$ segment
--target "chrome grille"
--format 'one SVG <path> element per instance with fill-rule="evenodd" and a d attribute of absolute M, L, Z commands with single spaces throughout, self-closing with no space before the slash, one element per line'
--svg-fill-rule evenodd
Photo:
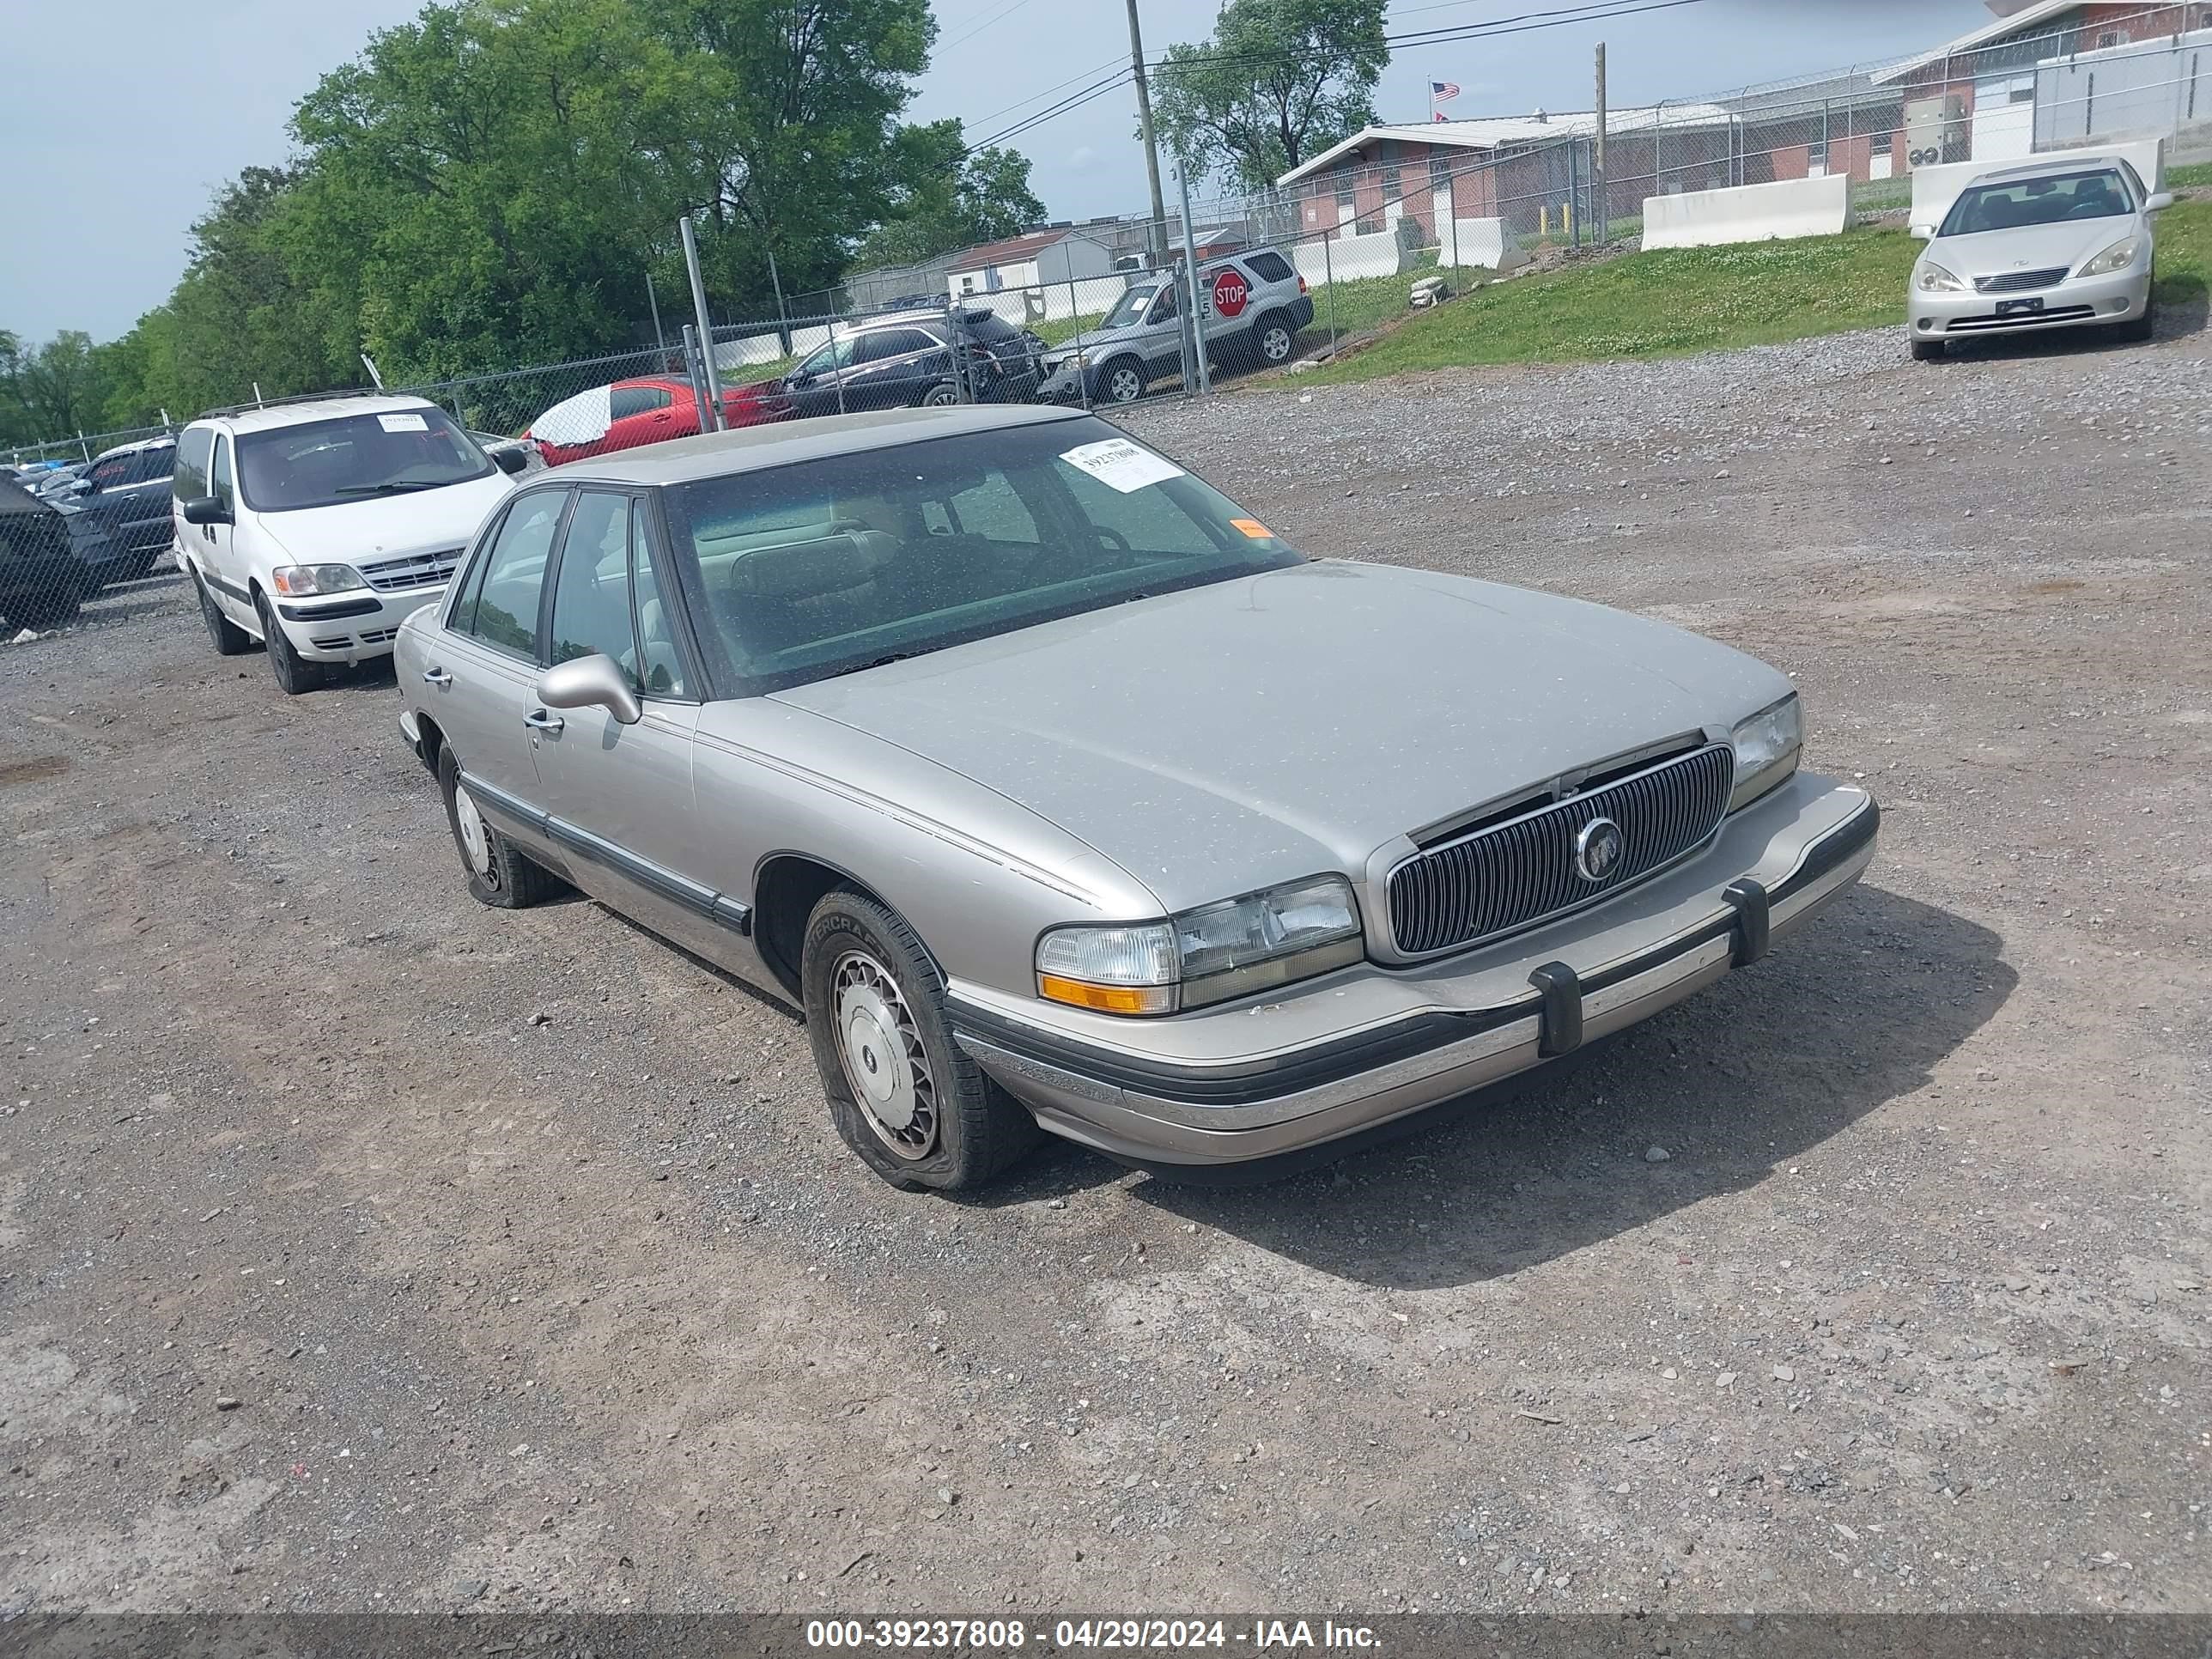
<path fill-rule="evenodd" d="M 356 567 L 371 588 L 385 592 L 398 591 L 443 583 L 449 580 L 465 550 L 458 547 Z"/>
<path fill-rule="evenodd" d="M 1733 752 L 1728 744 L 1714 744 L 1476 830 L 1462 838 L 1424 851 L 1395 868 L 1388 883 L 1394 937 L 1401 953 L 1415 957 L 1466 946 L 1534 925 L 1629 887 L 1705 842 L 1718 829 L 1733 789 Z M 1623 853 L 1617 869 L 1600 882 L 1587 881 L 1575 869 L 1575 843 L 1583 829 L 1600 817 L 1612 820 L 1622 830 Z"/>
<path fill-rule="evenodd" d="M 2068 274 L 2067 267 L 2016 271 L 1975 278 L 1976 290 L 1984 293 L 2004 293 L 2027 291 L 2052 287 L 2063 281 Z"/>

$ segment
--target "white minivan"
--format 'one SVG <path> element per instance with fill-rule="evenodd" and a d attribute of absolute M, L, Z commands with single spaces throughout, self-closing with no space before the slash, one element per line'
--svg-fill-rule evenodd
<path fill-rule="evenodd" d="M 490 456 L 438 406 L 419 398 L 379 395 L 327 395 L 209 412 L 179 434 L 173 485 L 177 545 L 217 652 L 234 656 L 263 641 L 279 688 L 295 695 L 321 684 L 326 667 L 389 654 L 401 622 L 439 595 L 479 524 L 512 488 L 507 455 Z"/>

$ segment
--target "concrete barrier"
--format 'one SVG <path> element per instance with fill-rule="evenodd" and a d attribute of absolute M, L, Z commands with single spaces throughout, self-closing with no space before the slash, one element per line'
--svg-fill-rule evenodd
<path fill-rule="evenodd" d="M 1459 266 L 1498 270 L 1504 256 L 1505 240 L 1502 218 L 1457 219 L 1444 227 L 1440 240 L 1438 257 L 1441 263 L 1456 263 Z"/>
<path fill-rule="evenodd" d="M 1651 197 L 1644 202 L 1644 249 L 1687 248 L 1840 234 L 1848 223 L 1850 181 L 1845 174 Z"/>
<path fill-rule="evenodd" d="M 1400 274 L 1415 263 L 1401 236 L 1393 230 L 1364 235 L 1337 236 L 1325 243 L 1316 240 L 1297 242 L 1292 251 L 1295 266 L 1311 288 L 1322 286 L 1331 281 L 1349 281 Z"/>
<path fill-rule="evenodd" d="M 1940 226 L 1962 190 L 1977 177 L 1991 171 L 2073 157 L 2113 156 L 2130 161 L 2151 191 L 2165 188 L 2166 146 L 2163 137 L 2081 146 L 2039 152 L 2028 157 L 2003 161 L 1947 163 L 1914 168 L 1910 223 L 1915 228 Z"/>

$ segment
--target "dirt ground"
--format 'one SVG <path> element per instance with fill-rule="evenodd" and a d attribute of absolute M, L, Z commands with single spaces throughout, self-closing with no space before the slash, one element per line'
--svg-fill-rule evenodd
<path fill-rule="evenodd" d="M 110 596 L 76 632 L 0 653 L 0 1613 L 63 1609 L 742 1608 L 847 1613 L 1474 1609 L 2212 1609 L 2212 857 L 2206 336 L 2137 349 L 1995 352 L 1928 369 L 1872 336 L 1677 363 L 1481 374 L 1139 409 L 1129 424 L 1207 472 L 1309 553 L 1412 562 L 1559 589 L 1671 618 L 1752 649 L 1800 678 L 1814 767 L 1868 780 L 1887 814 L 1880 860 L 1853 896 L 1772 956 L 1512 1103 L 1277 1187 L 1180 1188 L 1058 1148 L 969 1204 L 890 1191 L 836 1143 L 793 1021 L 589 902 L 495 914 L 467 898 L 433 785 L 400 744 L 389 672 L 287 702 L 259 659 L 215 658 L 172 575 Z"/>

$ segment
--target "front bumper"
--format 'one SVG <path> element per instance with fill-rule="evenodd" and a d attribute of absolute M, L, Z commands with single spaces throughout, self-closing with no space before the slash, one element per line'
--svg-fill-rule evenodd
<path fill-rule="evenodd" d="M 2034 294 L 2019 295 L 1908 293 L 1909 330 L 1912 338 L 1923 341 L 1957 340 L 1991 334 L 2014 334 L 2059 327 L 2087 327 L 2119 324 L 2140 318 L 2149 303 L 2153 274 L 2147 268 L 2094 278 L 2074 278 Z M 2040 300 L 2041 309 L 1997 313 L 2000 303 Z"/>
<path fill-rule="evenodd" d="M 354 663 L 390 654 L 400 625 L 416 611 L 437 600 L 445 591 L 445 583 L 392 592 L 352 591 L 336 596 L 283 600 L 276 604 L 280 623 L 299 655 L 307 660 L 331 663 Z"/>
<path fill-rule="evenodd" d="M 1410 972 L 1362 963 L 1288 989 L 1279 1000 L 1143 1023 L 1087 1014 L 961 983 L 951 986 L 954 1039 L 999 1083 L 1031 1108 L 1045 1128 L 1126 1161 L 1146 1166 L 1219 1166 L 1310 1151 L 1501 1082 L 1651 1016 L 1763 955 L 1771 942 L 1796 930 L 1858 878 L 1872 859 L 1881 814 L 1870 794 L 1855 787 L 1803 775 L 1728 820 L 1713 844 L 1683 865 L 1595 908 L 1500 944 Z"/>

